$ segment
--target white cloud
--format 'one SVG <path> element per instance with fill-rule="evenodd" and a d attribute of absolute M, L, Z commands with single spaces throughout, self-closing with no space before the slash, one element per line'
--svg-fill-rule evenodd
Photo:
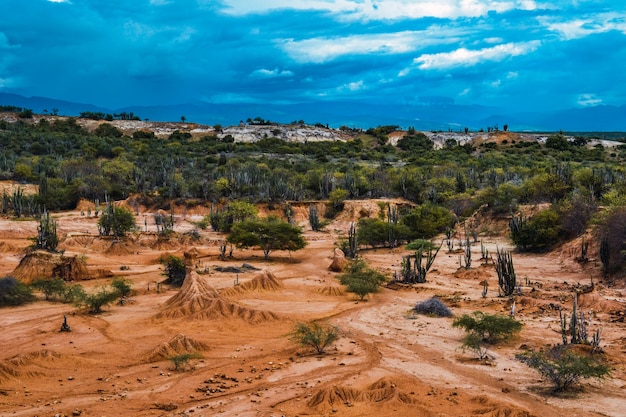
<path fill-rule="evenodd" d="M 475 50 L 469 50 L 465 48 L 461 48 L 453 51 L 433 54 L 424 54 L 419 57 L 414 59 L 414 64 L 417 64 L 418 68 L 425 70 L 434 69 L 443 69 L 461 66 L 473 66 L 485 61 L 494 61 L 498 62 L 510 57 L 522 55 L 532 52 L 540 46 L 540 41 L 528 41 L 530 42 L 512 43 L 503 44 L 492 47 Z"/>
<path fill-rule="evenodd" d="M 334 1 L 314 0 L 273 0 L 257 1 L 225 0 L 223 12 L 235 15 L 242 15 L 254 13 L 268 13 L 275 10 L 284 9 L 318 11 L 327 12 L 342 20 L 396 20 L 413 19 L 425 17 L 450 18 L 486 16 L 490 11 L 503 12 L 515 9 L 532 10 L 537 8 L 535 1 L 531 0 L 383 0 L 338 0 Z"/>
<path fill-rule="evenodd" d="M 459 37 L 453 31 L 436 33 L 439 29 L 422 31 L 407 31 L 392 33 L 358 35 L 330 38 L 313 38 L 296 41 L 292 39 L 278 41 L 280 46 L 292 59 L 302 63 L 322 63 L 331 61 L 345 55 L 355 55 L 376 54 L 387 55 L 400 54 L 414 51 L 429 45 L 459 42 Z"/>
<path fill-rule="evenodd" d="M 276 68 L 272 70 L 264 69 L 260 69 L 256 70 L 250 74 L 251 77 L 256 78 L 272 78 L 291 77 L 295 74 L 291 71 L 287 70 L 280 70 Z"/>
<path fill-rule="evenodd" d="M 577 99 L 577 102 L 580 106 L 585 107 L 589 107 L 596 106 L 602 103 L 604 101 L 598 97 L 594 94 L 590 94 L 586 93 L 587 94 L 580 94 Z"/>
<path fill-rule="evenodd" d="M 618 31 L 626 34 L 626 14 L 612 13 L 602 13 L 583 17 L 566 21 L 555 21 L 546 17 L 538 19 L 550 30 L 559 33 L 561 37 L 567 40 L 582 38 L 590 35 L 612 31 Z"/>
<path fill-rule="evenodd" d="M 69 4 L 72 3 L 68 0 L 47 0 L 48 2 L 55 3 L 67 3 Z"/>

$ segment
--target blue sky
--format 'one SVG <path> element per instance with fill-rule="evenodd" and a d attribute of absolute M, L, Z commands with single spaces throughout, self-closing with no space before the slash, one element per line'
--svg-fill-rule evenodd
<path fill-rule="evenodd" d="M 1 0 L 0 13 L 0 91 L 48 97 L 117 108 L 130 105 L 178 104 L 200 101 L 215 103 L 261 103 L 284 104 L 336 101 L 376 104 L 451 102 L 462 105 L 479 104 L 508 110 L 535 111 L 626 104 L 626 2 L 622 0 L 334 0 Z"/>

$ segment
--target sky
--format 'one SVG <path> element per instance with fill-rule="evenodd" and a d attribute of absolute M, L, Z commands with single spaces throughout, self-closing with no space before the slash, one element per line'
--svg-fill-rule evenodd
<path fill-rule="evenodd" d="M 0 92 L 53 98 L 114 108 L 135 105 L 155 105 L 203 102 L 220 104 L 255 103 L 281 104 L 342 102 L 384 105 L 446 103 L 493 106 L 504 110 L 537 111 L 626 104 L 626 1 L 618 0 L 155 0 L 0 0 Z"/>

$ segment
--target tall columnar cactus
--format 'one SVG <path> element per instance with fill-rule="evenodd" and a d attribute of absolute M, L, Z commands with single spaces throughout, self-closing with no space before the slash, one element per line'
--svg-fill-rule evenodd
<path fill-rule="evenodd" d="M 603 237 L 601 240 L 599 253 L 600 257 L 602 263 L 605 276 L 608 274 L 610 266 L 610 246 L 609 241 L 607 237 Z"/>
<path fill-rule="evenodd" d="M 387 203 L 387 212 L 388 234 L 388 239 L 390 248 L 395 248 L 397 245 L 396 227 L 398 223 L 399 219 L 399 215 L 398 211 L 397 206 Z"/>
<path fill-rule="evenodd" d="M 426 283 L 426 276 L 432 265 L 439 251 L 441 246 L 440 246 L 435 250 L 431 247 L 426 251 L 422 248 L 416 251 L 415 255 L 403 257 L 401 275 L 402 281 L 406 283 Z"/>
<path fill-rule="evenodd" d="M 312 230 L 315 231 L 319 231 L 321 228 L 321 222 L 319 216 L 318 210 L 316 205 L 310 203 L 309 208 L 309 222 Z"/>
<path fill-rule="evenodd" d="M 32 239 L 34 243 L 33 245 L 35 249 L 39 249 L 52 252 L 56 251 L 59 241 L 57 233 L 57 225 L 55 220 L 51 218 L 48 212 L 45 209 L 39 221 L 39 224 L 37 228 L 37 236 Z"/>
<path fill-rule="evenodd" d="M 464 256 L 465 262 L 465 269 L 470 269 L 472 260 L 471 256 L 471 245 L 470 241 L 469 236 L 466 235 L 465 250 Z"/>
<path fill-rule="evenodd" d="M 498 276 L 499 292 L 500 296 L 510 296 L 514 294 L 516 287 L 516 277 L 512 257 L 510 253 L 504 250 L 497 249 L 497 257 L 494 266 Z"/>
<path fill-rule="evenodd" d="M 348 232 L 347 250 L 345 255 L 350 258 L 356 258 L 358 250 L 357 231 L 357 227 L 354 222 L 350 224 L 350 228 Z"/>

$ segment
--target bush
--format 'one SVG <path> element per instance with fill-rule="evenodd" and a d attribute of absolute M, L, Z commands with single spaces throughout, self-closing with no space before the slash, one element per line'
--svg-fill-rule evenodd
<path fill-rule="evenodd" d="M 417 303 L 413 309 L 416 313 L 425 314 L 430 316 L 443 317 L 452 317 L 453 315 L 452 311 L 436 296 L 435 296 L 427 300 Z"/>
<path fill-rule="evenodd" d="M 513 318 L 508 316 L 493 314 L 486 314 L 480 311 L 476 311 L 470 315 L 466 314 L 453 320 L 452 326 L 456 328 L 461 328 L 469 334 L 473 334 L 486 343 L 493 344 L 505 340 L 510 339 L 513 335 L 521 330 L 522 324 Z"/>
<path fill-rule="evenodd" d="M 116 237 L 122 237 L 135 228 L 135 219 L 133 213 L 128 209 L 124 207 L 113 207 L 110 203 L 98 221 L 98 226 L 99 234 L 105 236 L 112 235 Z"/>
<path fill-rule="evenodd" d="M 524 219 L 521 215 L 512 219 L 510 224 L 511 226 L 511 238 L 518 248 L 525 251 L 543 251 L 548 249 L 559 241 L 559 233 L 561 224 L 559 214 L 555 211 L 550 209 L 541 211 L 528 220 Z"/>
<path fill-rule="evenodd" d="M 165 258 L 161 259 L 161 262 L 165 267 L 163 275 L 168 276 L 164 283 L 178 287 L 182 286 L 186 275 L 186 266 L 185 262 L 183 258 L 172 255 L 167 255 Z"/>
<path fill-rule="evenodd" d="M 339 328 L 332 325 L 323 325 L 313 322 L 309 323 L 297 323 L 292 331 L 288 334 L 288 338 L 292 341 L 302 346 L 314 348 L 318 354 L 323 354 L 326 348 L 339 338 Z"/>
<path fill-rule="evenodd" d="M 120 298 L 124 298 L 130 296 L 132 292 L 132 287 L 130 281 L 120 277 L 116 277 L 111 283 L 111 285 L 115 290 Z"/>
<path fill-rule="evenodd" d="M 48 300 L 55 297 L 55 296 L 62 297 L 66 290 L 66 285 L 64 280 L 60 278 L 49 279 L 43 278 L 39 278 L 32 282 L 31 286 L 36 289 L 40 291 L 44 294 L 46 300 Z"/>
<path fill-rule="evenodd" d="M 200 354 L 196 352 L 191 353 L 185 353 L 169 357 L 168 359 L 171 361 L 174 366 L 174 371 L 184 371 L 188 369 L 188 366 L 191 359 L 197 359 L 202 358 Z"/>
<path fill-rule="evenodd" d="M 569 390 L 582 379 L 596 378 L 597 379 L 603 379 L 611 376 L 610 368 L 591 355 L 578 353 L 569 346 L 565 346 L 559 345 L 545 352 L 526 352 L 516 355 L 516 359 L 536 370 L 543 376 L 549 379 L 554 385 L 553 392 L 563 392 Z"/>
<path fill-rule="evenodd" d="M 89 312 L 95 314 L 101 313 L 103 307 L 113 302 L 118 299 L 119 295 L 115 290 L 102 287 L 100 290 L 94 293 L 88 294 L 82 298 L 81 303 L 89 308 Z"/>
<path fill-rule="evenodd" d="M 454 226 L 455 220 L 453 215 L 449 210 L 444 207 L 430 204 L 425 204 L 414 209 L 408 214 L 404 216 L 400 219 L 400 223 L 408 228 L 411 238 L 429 239 L 446 230 L 446 228 Z"/>
<path fill-rule="evenodd" d="M 368 294 L 377 292 L 380 285 L 386 281 L 386 277 L 381 273 L 373 269 L 368 267 L 364 260 L 354 260 L 345 268 L 345 272 L 339 276 L 340 283 L 347 286 L 347 291 L 354 293 L 360 297 L 362 301 Z"/>
<path fill-rule="evenodd" d="M 34 300 L 31 288 L 25 284 L 17 280 L 16 278 L 8 276 L 9 277 L 0 278 L 0 307 L 5 306 L 16 306 L 28 303 Z"/>

